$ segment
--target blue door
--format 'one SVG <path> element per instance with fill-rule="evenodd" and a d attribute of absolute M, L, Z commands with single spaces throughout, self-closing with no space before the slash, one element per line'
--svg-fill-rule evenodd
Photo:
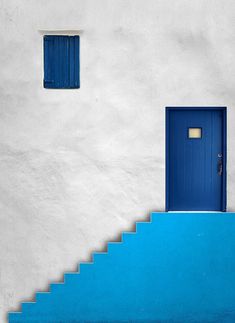
<path fill-rule="evenodd" d="M 167 119 L 166 136 L 167 149 L 166 150 L 166 209 L 174 211 L 226 211 L 226 108 L 174 108 L 168 107 L 166 115 Z"/>

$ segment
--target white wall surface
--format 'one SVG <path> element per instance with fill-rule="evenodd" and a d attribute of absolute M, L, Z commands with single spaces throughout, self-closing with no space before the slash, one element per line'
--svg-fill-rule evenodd
<path fill-rule="evenodd" d="M 165 106 L 214 106 L 228 106 L 228 211 L 235 211 L 235 91 L 235 47 L 234 0 L 177 0 L 13 0 L 0 0 L 0 11 L 0 165 L 0 300 L 1 322 L 5 319 L 7 310 L 18 310 L 20 301 L 32 299 L 35 290 L 46 290 L 49 282 L 60 280 L 64 271 L 73 271 L 81 260 L 89 260 L 91 251 L 104 249 L 105 242 L 119 238 L 120 231 L 132 229 L 135 221 L 147 218 L 149 212 L 163 210 L 165 206 Z M 58 30 L 81 30 L 81 88 L 77 90 L 45 90 L 42 86 L 42 35 L 39 30 Z"/>

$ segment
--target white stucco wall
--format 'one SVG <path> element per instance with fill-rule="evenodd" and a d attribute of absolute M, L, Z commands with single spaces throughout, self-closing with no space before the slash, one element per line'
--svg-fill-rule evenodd
<path fill-rule="evenodd" d="M 0 38 L 1 42 L 0 59 L 1 68 L 0 89 L 0 290 L 0 322 L 5 319 L 6 311 L 18 309 L 20 301 L 31 299 L 36 290 L 46 290 L 49 282 L 61 279 L 64 272 L 74 270 L 80 261 L 89 259 L 92 250 L 102 250 L 108 240 L 118 239 L 121 231 L 132 229 L 135 221 L 147 218 L 149 211 L 164 210 L 165 204 L 165 106 L 189 105 L 228 106 L 228 211 L 235 211 L 235 129 L 234 92 L 235 84 L 234 1 L 146 0 L 29 0 L 0 0 Z M 42 86 L 42 36 L 38 30 L 58 30 L 81 30 L 81 88 L 77 90 L 45 90 Z"/>

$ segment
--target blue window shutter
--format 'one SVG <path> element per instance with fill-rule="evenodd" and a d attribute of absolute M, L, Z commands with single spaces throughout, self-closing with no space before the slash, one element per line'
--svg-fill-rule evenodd
<path fill-rule="evenodd" d="M 79 75 L 80 71 L 79 54 L 79 36 L 45 36 L 44 39 L 44 88 L 55 88 L 59 89 L 74 88 L 80 88 L 80 80 Z"/>

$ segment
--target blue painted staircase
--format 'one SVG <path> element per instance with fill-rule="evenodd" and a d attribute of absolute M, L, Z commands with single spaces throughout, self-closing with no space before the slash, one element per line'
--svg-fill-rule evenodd
<path fill-rule="evenodd" d="M 135 233 L 123 233 L 121 242 L 109 243 L 107 253 L 94 253 L 92 263 L 84 263 L 80 265 L 80 273 L 71 273 L 65 274 L 64 283 L 50 285 L 50 292 L 36 293 L 36 303 L 22 303 L 22 312 L 15 312 L 9 313 L 9 322 L 31 323 L 102 322 L 175 322 L 181 323 L 196 322 L 235 322 L 235 213 L 152 213 L 150 222 L 137 223 Z"/>

